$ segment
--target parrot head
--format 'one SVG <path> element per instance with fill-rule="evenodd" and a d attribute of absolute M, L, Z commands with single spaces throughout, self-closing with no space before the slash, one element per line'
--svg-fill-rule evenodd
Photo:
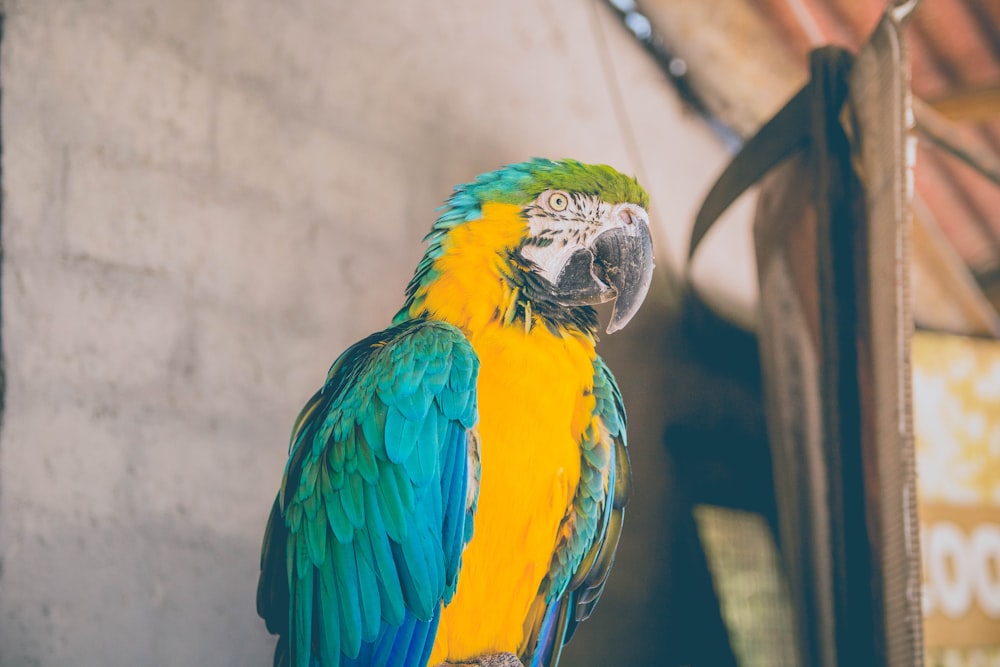
<path fill-rule="evenodd" d="M 608 334 L 623 328 L 636 313 L 649 290 L 654 263 L 648 213 L 648 194 L 635 180 L 606 165 L 591 165 L 572 160 L 552 160 L 536 158 L 481 175 L 475 181 L 455 188 L 428 237 L 429 247 L 408 289 L 408 303 L 401 313 L 418 314 L 429 286 L 462 264 L 453 255 L 488 253 L 487 268 L 476 279 L 505 281 L 513 290 L 513 308 L 519 317 L 538 316 L 550 324 L 567 318 L 579 322 L 593 319 L 593 305 L 614 300 Z M 496 316 L 505 317 L 499 308 Z"/>

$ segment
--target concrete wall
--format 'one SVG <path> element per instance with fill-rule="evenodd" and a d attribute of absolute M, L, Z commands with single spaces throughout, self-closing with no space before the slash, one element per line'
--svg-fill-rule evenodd
<path fill-rule="evenodd" d="M 343 347 L 386 324 L 422 251 L 420 240 L 452 185 L 507 162 L 540 155 L 607 162 L 639 174 L 652 193 L 661 268 L 683 251 L 682 237 L 698 200 L 726 156 L 696 120 L 684 116 L 661 77 L 600 4 L 592 1 L 399 2 L 136 0 L 7 0 L 2 55 L 3 211 L 2 335 L 7 382 L 0 460 L 0 666 L 268 666 L 273 644 L 253 610 L 259 543 L 267 512 L 282 473 L 291 421 Z M 667 492 L 659 447 L 665 387 L 672 386 L 653 341 L 663 323 L 665 270 L 656 294 L 635 329 L 607 342 L 631 409 L 638 489 L 616 575 L 596 615 L 574 641 L 570 664 L 621 664 L 658 650 L 655 609 L 664 547 L 656 515 Z"/>

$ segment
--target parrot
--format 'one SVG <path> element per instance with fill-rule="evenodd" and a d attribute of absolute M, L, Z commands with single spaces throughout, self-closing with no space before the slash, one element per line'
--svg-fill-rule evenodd
<path fill-rule="evenodd" d="M 613 301 L 607 333 L 618 331 L 635 316 L 651 285 L 653 264 L 648 195 L 635 179 L 606 165 L 535 158 L 487 173 L 453 189 L 426 237 L 426 249 L 405 291 L 405 302 L 387 328 L 352 345 L 334 361 L 320 389 L 308 401 L 294 422 L 285 471 L 264 532 L 256 608 L 276 642 L 274 667 L 420 667 L 476 661 L 484 656 L 513 654 L 527 667 L 554 667 L 579 623 L 589 617 L 603 590 L 616 553 L 631 482 L 623 399 L 612 373 L 596 351 L 598 323 L 595 305 Z"/>

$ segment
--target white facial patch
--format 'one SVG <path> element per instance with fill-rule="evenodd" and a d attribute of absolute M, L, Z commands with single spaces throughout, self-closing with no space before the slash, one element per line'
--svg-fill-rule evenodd
<path fill-rule="evenodd" d="M 537 273 L 554 284 L 562 269 L 572 255 L 582 249 L 589 250 L 594 239 L 602 233 L 617 227 L 623 227 L 647 218 L 645 210 L 634 204 L 623 203 L 614 205 L 603 202 L 598 196 L 555 190 L 547 190 L 539 195 L 534 202 L 525 208 L 530 233 L 529 240 L 522 246 L 520 254 L 537 266 Z"/>
<path fill-rule="evenodd" d="M 537 272 L 551 282 L 555 281 L 563 267 L 573 253 L 589 246 L 590 241 L 602 231 L 611 207 L 595 196 L 567 192 L 563 193 L 569 203 L 564 210 L 557 211 L 547 204 L 557 191 L 544 191 L 525 211 L 530 233 L 529 241 L 521 248 L 521 255 L 538 266 Z"/>

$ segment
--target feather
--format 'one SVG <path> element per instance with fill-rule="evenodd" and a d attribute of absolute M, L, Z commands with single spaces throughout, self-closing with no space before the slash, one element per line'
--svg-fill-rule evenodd
<path fill-rule="evenodd" d="M 354 531 L 354 527 L 347 515 L 344 509 L 341 498 L 343 494 L 339 492 L 335 492 L 323 498 L 326 511 L 327 520 L 334 535 L 335 539 L 339 542 L 344 543 L 353 539 Z"/>
<path fill-rule="evenodd" d="M 275 634 L 287 634 L 287 614 L 283 612 L 289 606 L 289 584 L 287 555 L 289 551 L 287 547 L 288 534 L 280 510 L 277 497 L 272 505 L 271 512 L 265 530 L 260 564 L 261 574 L 258 584 L 256 603 L 258 615 L 265 619 L 267 630 Z"/>
<path fill-rule="evenodd" d="M 406 667 L 422 667 L 427 665 L 433 645 L 433 639 L 436 633 L 440 615 L 439 610 L 429 622 L 415 624 L 414 632 L 408 645 Z"/>
<path fill-rule="evenodd" d="M 343 463 L 341 463 L 339 467 L 335 467 L 332 463 L 328 467 L 328 473 L 330 481 L 330 485 L 333 489 L 338 490 L 343 487 L 346 477 Z"/>
<path fill-rule="evenodd" d="M 385 481 L 383 483 L 375 487 L 380 511 L 387 535 L 393 542 L 400 542 L 407 538 L 410 526 L 407 520 L 405 509 L 397 496 L 392 493 Z M 395 479 L 391 474 L 384 479 Z"/>
<path fill-rule="evenodd" d="M 583 453 L 588 464 L 596 468 L 602 469 L 607 466 L 610 452 L 610 448 L 605 444 L 595 442 L 591 447 L 583 447 Z"/>
<path fill-rule="evenodd" d="M 334 490 L 328 465 L 323 462 L 319 466 L 320 469 L 318 481 L 318 492 L 321 498 L 325 499 L 333 494 Z"/>
<path fill-rule="evenodd" d="M 339 659 L 341 642 L 340 616 L 333 562 L 333 550 L 332 545 L 328 548 L 326 566 L 318 569 L 319 584 L 318 589 L 318 608 L 319 650 L 320 662 L 324 665 L 336 665 Z"/>
<path fill-rule="evenodd" d="M 400 633 L 404 632 L 407 624 L 412 622 L 412 618 L 408 615 L 401 623 L 398 627 L 383 625 L 378 638 L 374 644 L 368 662 L 355 666 L 358 667 L 388 666 L 395 639 L 399 637 Z"/>
<path fill-rule="evenodd" d="M 300 531 L 293 535 L 290 543 L 294 545 L 295 553 L 295 571 L 298 572 L 300 577 L 305 576 L 305 573 L 309 572 L 312 564 L 308 549 L 306 545 L 306 540 Z"/>
<path fill-rule="evenodd" d="M 328 456 L 329 460 L 329 465 L 332 470 L 343 470 L 345 464 L 346 452 L 345 446 L 341 443 L 335 442 L 331 442 L 329 446 L 329 452 Z"/>
<path fill-rule="evenodd" d="M 528 667 L 548 667 L 556 664 L 563 644 L 563 637 L 566 625 L 566 611 L 567 601 L 556 600 L 550 603 L 547 607 L 539 630 L 537 639 Z"/>
<path fill-rule="evenodd" d="M 341 632 L 341 651 L 350 658 L 357 657 L 361 644 L 361 616 L 359 587 L 357 566 L 354 549 L 351 543 L 342 544 L 335 541 L 332 545 L 332 560 L 336 583 Z"/>
<path fill-rule="evenodd" d="M 371 412 L 360 421 L 364 435 L 364 439 L 368 443 L 373 454 L 378 457 L 385 456 L 385 441 L 384 436 L 386 427 L 387 407 L 381 400 L 373 400 L 371 403 Z"/>
<path fill-rule="evenodd" d="M 357 470 L 361 475 L 365 482 L 372 484 L 376 483 L 378 478 L 378 468 L 375 456 L 371 448 L 361 432 L 358 428 L 356 444 L 356 448 Z"/>
<path fill-rule="evenodd" d="M 436 418 L 428 416 L 422 423 L 406 466 L 413 484 L 418 487 L 424 487 L 438 471 L 438 427 Z"/>
<path fill-rule="evenodd" d="M 363 489 L 365 483 L 360 475 L 352 475 L 343 486 L 339 495 L 345 515 L 355 529 L 364 527 L 364 512 Z"/>
<path fill-rule="evenodd" d="M 442 542 L 446 559 L 446 569 L 449 574 L 447 585 L 449 590 L 446 594 L 446 600 L 450 599 L 458 568 L 458 561 L 461 555 L 462 539 L 461 531 L 464 521 L 464 503 L 454 503 L 453 499 L 466 497 L 465 485 L 467 481 L 465 465 L 460 465 L 466 457 L 459 447 L 455 446 L 455 434 L 459 433 L 458 428 L 452 427 L 447 435 L 447 440 L 441 439 L 445 444 L 442 448 L 444 460 L 444 467 L 441 478 L 442 482 L 444 514 L 442 528 Z"/>
<path fill-rule="evenodd" d="M 316 460 L 310 457 L 303 462 L 301 474 L 299 480 L 300 485 L 296 495 L 301 499 L 306 499 L 314 493 L 317 480 L 318 468 Z"/>
<path fill-rule="evenodd" d="M 431 598 L 431 607 L 440 600 L 440 591 L 444 590 L 445 586 L 445 573 L 444 554 L 441 548 L 440 537 L 435 535 L 429 528 L 422 532 L 422 545 L 424 549 L 426 558 L 431 567 L 431 571 L 433 575 L 431 582 L 432 591 L 438 592 Z M 436 524 L 440 526 L 440 518 Z"/>
<path fill-rule="evenodd" d="M 319 512 L 321 504 L 321 494 L 313 492 L 308 495 L 304 495 L 299 502 L 304 515 L 304 519 L 306 524 L 313 522 L 316 518 Z M 311 466 L 314 470 L 319 466 Z M 316 477 L 315 473 L 311 476 Z"/>
<path fill-rule="evenodd" d="M 451 345 L 450 341 L 434 341 L 432 352 L 432 356 L 424 372 L 424 390 L 432 395 L 436 395 L 447 384 L 450 371 L 447 355 L 451 352 Z"/>
<path fill-rule="evenodd" d="M 433 400 L 434 394 L 426 390 L 420 390 L 405 394 L 399 394 L 396 399 L 392 404 L 401 412 L 406 419 L 412 422 L 419 422 L 423 421 Z"/>
<path fill-rule="evenodd" d="M 299 530 L 302 520 L 302 513 L 303 515 L 301 504 L 297 502 L 293 502 L 285 509 L 285 518 L 287 526 L 291 532 L 295 532 Z"/>
<path fill-rule="evenodd" d="M 417 502 L 413 492 L 413 485 L 410 481 L 410 478 L 403 466 L 388 466 L 387 475 L 383 475 L 383 479 L 391 476 L 394 483 L 392 487 L 395 491 L 396 499 L 402 509 L 404 515 L 408 516 L 414 514 L 414 504 Z"/>
<path fill-rule="evenodd" d="M 313 569 L 310 567 L 304 571 L 299 569 L 294 584 L 294 621 L 295 641 L 292 647 L 293 653 L 293 661 L 296 667 L 310 667 L 311 647 L 311 634 L 313 622 L 313 600 L 314 578 Z"/>
<path fill-rule="evenodd" d="M 404 416 L 395 405 L 391 405 L 386 415 L 385 422 L 385 453 L 393 463 L 402 463 L 410 454 L 415 438 L 413 423 Z"/>
<path fill-rule="evenodd" d="M 416 499 L 414 489 L 403 466 L 391 466 L 390 469 L 395 479 L 396 484 L 395 488 L 399 498 L 399 501 L 405 512 L 410 513 L 414 511 Z"/>
<path fill-rule="evenodd" d="M 406 364 L 395 377 L 394 393 L 397 399 L 423 392 L 422 384 L 428 363 L 426 356 L 426 350 L 418 348 L 406 357 Z"/>
<path fill-rule="evenodd" d="M 375 580 L 378 586 L 381 603 L 382 615 L 386 622 L 395 626 L 402 622 L 404 613 L 404 603 L 397 570 L 390 547 L 386 530 L 383 524 L 374 487 L 367 486 L 365 495 L 366 513 L 368 524 L 365 534 L 370 543 Z"/>
<path fill-rule="evenodd" d="M 377 665 L 384 664 L 387 667 L 410 667 L 407 661 L 407 651 L 414 632 L 419 621 L 413 616 L 408 614 L 406 619 L 394 635 L 391 642 L 387 642 L 384 653 L 385 662 L 382 663 L 380 659 L 383 655 L 376 655 L 376 660 L 373 664 Z"/>
<path fill-rule="evenodd" d="M 380 599 L 380 591 L 375 572 L 371 541 L 359 533 L 354 542 L 361 616 L 361 637 L 364 642 L 371 642 L 376 638 L 379 630 L 382 615 Z"/>
<path fill-rule="evenodd" d="M 323 563 L 326 557 L 327 522 L 324 516 L 323 518 L 313 519 L 305 523 L 303 530 L 305 537 L 305 541 L 310 560 L 312 564 L 319 566 Z"/>
<path fill-rule="evenodd" d="M 335 423 L 339 417 L 339 411 L 331 411 L 319 425 L 318 429 L 303 432 L 303 444 L 308 443 L 312 454 L 317 453 L 322 447 L 327 446 L 333 432 Z"/>
<path fill-rule="evenodd" d="M 450 420 L 464 420 L 468 408 L 469 398 L 468 390 L 456 390 L 445 386 L 437 397 L 437 401 L 444 415 Z"/>
<path fill-rule="evenodd" d="M 420 534 L 422 526 L 411 526 L 409 537 L 401 543 L 392 545 L 393 554 L 400 576 L 405 603 L 418 619 L 425 620 L 430 618 L 435 601 L 433 597 L 433 563 L 428 562 Z"/>
<path fill-rule="evenodd" d="M 455 391 L 464 392 L 473 387 L 473 377 L 478 363 L 474 361 L 474 357 L 462 356 L 455 356 L 453 360 L 451 374 L 449 380 L 449 387 Z"/>

